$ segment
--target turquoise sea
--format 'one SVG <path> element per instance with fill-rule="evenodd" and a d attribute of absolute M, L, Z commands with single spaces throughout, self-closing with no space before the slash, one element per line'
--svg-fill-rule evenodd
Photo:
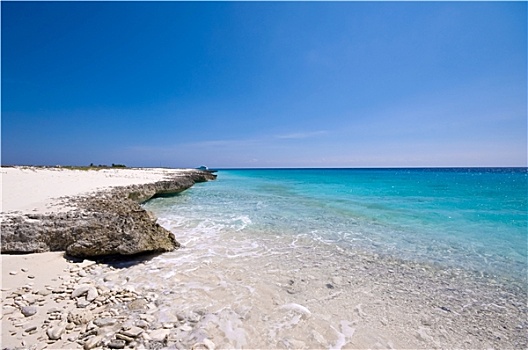
<path fill-rule="evenodd" d="M 497 276 L 525 283 L 527 278 L 528 218 L 528 174 L 526 168 L 414 168 L 410 169 L 238 169 L 220 170 L 216 181 L 199 184 L 175 197 L 154 199 L 145 206 L 157 215 L 168 228 L 191 230 L 197 234 L 233 233 L 246 239 L 284 236 L 293 240 L 297 237 L 337 245 L 347 250 L 359 250 L 405 260 L 470 271 L 478 275 Z"/>
<path fill-rule="evenodd" d="M 527 349 L 527 215 L 528 169 L 484 168 L 435 169 L 228 169 L 219 171 L 217 180 L 198 184 L 176 196 L 152 199 L 143 206 L 158 216 L 158 223 L 173 233 L 183 247 L 127 269 L 127 286 L 157 294 L 157 317 L 163 322 L 173 322 L 180 315 L 202 315 L 189 336 L 196 340 L 210 338 L 219 348 L 354 349 L 429 349 L 433 348 L 488 349 Z"/>

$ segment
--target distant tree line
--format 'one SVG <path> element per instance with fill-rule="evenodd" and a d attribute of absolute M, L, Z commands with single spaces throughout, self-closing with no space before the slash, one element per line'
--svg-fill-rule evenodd
<path fill-rule="evenodd" d="M 110 168 L 110 166 L 102 164 L 96 165 L 93 164 L 95 163 L 91 163 L 89 167 L 92 168 Z M 126 165 L 120 164 L 116 164 L 112 163 L 111 168 L 126 168 Z"/>

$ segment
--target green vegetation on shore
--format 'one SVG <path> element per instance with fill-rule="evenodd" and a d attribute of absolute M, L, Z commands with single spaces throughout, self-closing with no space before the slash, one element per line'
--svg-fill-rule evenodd
<path fill-rule="evenodd" d="M 99 164 L 101 165 L 95 165 L 92 163 L 88 166 L 61 166 L 59 167 L 64 168 L 72 170 L 96 170 L 114 168 L 126 168 L 126 165 L 120 164 L 114 164 L 113 162 L 111 166 L 105 165 Z"/>
<path fill-rule="evenodd" d="M 114 164 L 113 162 L 111 166 L 105 165 L 95 165 L 92 163 L 88 166 L 67 165 L 45 166 L 40 166 L 36 165 L 28 166 L 22 166 L 20 167 L 48 168 L 62 168 L 72 170 L 99 170 L 103 169 L 120 168 L 127 168 L 127 166 L 122 164 Z M 16 167 L 16 165 L 2 165 L 2 167 Z"/>

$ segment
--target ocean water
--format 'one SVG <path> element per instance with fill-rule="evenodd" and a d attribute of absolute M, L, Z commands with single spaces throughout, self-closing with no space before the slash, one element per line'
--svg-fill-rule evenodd
<path fill-rule="evenodd" d="M 154 211 L 164 225 L 173 230 L 191 230 L 197 234 L 191 240 L 199 239 L 204 234 L 212 235 L 234 231 L 253 245 L 252 238 L 272 237 L 278 235 L 291 238 L 302 237 L 337 245 L 345 249 L 357 249 L 407 260 L 460 268 L 476 272 L 526 281 L 527 271 L 528 229 L 528 176 L 526 168 L 468 168 L 436 169 L 294 169 L 220 170 L 216 181 L 197 185 L 176 197 L 155 199 L 146 205 L 147 209 Z"/>
<path fill-rule="evenodd" d="M 154 199 L 143 205 L 158 217 L 158 223 L 173 233 L 183 247 L 126 268 L 126 285 L 155 297 L 157 309 L 152 311 L 160 321 L 186 325 L 174 330 L 174 343 L 167 348 L 191 348 L 195 343 L 209 339 L 219 348 L 263 348 L 316 349 L 368 348 L 377 349 L 400 348 L 426 349 L 435 348 L 480 348 L 515 349 L 528 347 L 527 266 L 527 207 L 528 175 L 526 169 L 291 169 L 241 170 L 219 170 L 217 180 L 198 184 L 176 196 Z"/>

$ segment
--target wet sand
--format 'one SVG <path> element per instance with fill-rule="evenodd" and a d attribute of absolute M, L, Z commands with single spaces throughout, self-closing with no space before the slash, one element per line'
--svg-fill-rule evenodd
<path fill-rule="evenodd" d="M 513 281 L 496 280 L 493 276 L 482 276 L 473 272 L 402 261 L 358 251 L 352 251 L 306 238 L 293 240 L 278 235 L 267 237 L 248 237 L 247 233 L 231 232 L 217 236 L 194 237 L 183 230 L 172 228 L 184 244 L 184 248 L 122 270 L 130 287 L 157 294 L 157 317 L 162 322 L 176 322 L 179 315 L 199 315 L 193 331 L 186 336 L 211 340 L 220 348 L 277 348 L 304 349 L 325 348 L 338 349 L 391 348 L 406 349 L 457 348 L 474 349 L 479 348 L 512 349 L 527 348 L 526 329 L 527 325 L 526 287 Z M 187 338 L 180 333 L 184 345 Z"/>

